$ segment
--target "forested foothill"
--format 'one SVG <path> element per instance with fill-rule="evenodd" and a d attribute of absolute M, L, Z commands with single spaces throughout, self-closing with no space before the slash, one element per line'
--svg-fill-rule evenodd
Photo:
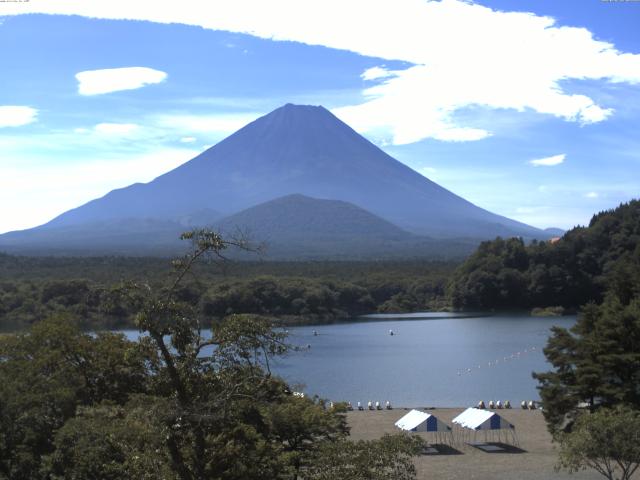
<path fill-rule="evenodd" d="M 458 309 L 530 309 L 536 307 L 560 307 L 574 311 L 589 302 L 601 303 L 608 292 L 615 292 L 625 304 L 640 293 L 640 201 L 634 200 L 615 209 L 599 213 L 592 218 L 588 227 L 576 227 L 556 241 L 536 242 L 527 245 L 519 238 L 499 239 L 483 243 L 453 274 L 448 293 L 452 306 Z"/>

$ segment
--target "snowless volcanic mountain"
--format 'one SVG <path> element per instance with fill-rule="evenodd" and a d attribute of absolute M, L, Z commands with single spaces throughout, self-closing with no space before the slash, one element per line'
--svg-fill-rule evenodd
<path fill-rule="evenodd" d="M 117 190 L 70 211 L 37 228 L 0 236 L 0 249 L 9 251 L 45 249 L 69 253 L 82 245 L 104 251 L 131 253 L 143 245 L 145 237 L 155 245 L 174 245 L 174 233 L 189 226 L 210 225 L 220 222 L 226 226 L 242 211 L 279 198 L 294 195 L 344 202 L 323 206 L 345 210 L 338 223 L 330 222 L 334 214 L 322 216 L 323 228 L 339 236 L 349 234 L 348 217 L 352 214 L 362 220 L 363 211 L 378 219 L 373 223 L 382 230 L 369 231 L 366 235 L 386 237 L 394 227 L 405 241 L 410 234 L 438 239 L 462 238 L 479 240 L 503 236 L 520 236 L 528 238 L 549 238 L 549 233 L 484 210 L 443 188 L 390 156 L 360 135 L 321 106 L 299 106 L 288 104 L 254 121 L 188 162 L 146 184 L 136 184 Z M 310 227 L 289 222 L 287 231 L 273 228 L 271 241 L 296 237 L 295 230 Z M 298 201 L 281 202 L 290 218 L 303 218 L 290 212 L 297 205 L 310 205 L 299 197 L 292 197 Z M 268 207 L 269 215 L 277 215 L 277 203 Z M 351 228 L 353 236 L 361 235 Z"/>

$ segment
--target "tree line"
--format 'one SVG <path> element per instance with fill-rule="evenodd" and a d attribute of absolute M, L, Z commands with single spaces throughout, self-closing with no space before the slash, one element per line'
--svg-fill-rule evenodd
<path fill-rule="evenodd" d="M 445 293 L 448 276 L 454 266 L 450 264 L 437 264 L 432 267 L 427 265 L 418 273 L 408 273 L 401 264 L 383 274 L 379 265 L 372 265 L 370 272 L 363 270 L 348 281 L 335 273 L 312 276 L 264 275 L 252 276 L 228 275 L 190 275 L 175 293 L 179 298 L 192 304 L 201 318 L 215 317 L 220 318 L 233 313 L 246 313 L 277 317 L 284 322 L 294 324 L 330 322 L 378 311 L 387 312 L 437 309 L 446 304 Z M 39 319 L 60 313 L 69 314 L 79 319 L 81 328 L 88 330 L 133 328 L 136 311 L 127 297 L 122 295 L 123 287 L 132 281 L 119 281 L 103 283 L 88 279 L 48 278 L 43 279 L 7 279 L 0 281 L 0 330 L 13 331 L 27 328 Z M 160 278 L 166 272 L 153 270 L 156 277 L 133 281 L 158 287 L 153 278 Z"/>
<path fill-rule="evenodd" d="M 527 246 L 520 238 L 498 239 L 482 243 L 477 250 L 453 274 L 448 289 L 448 296 L 453 307 L 460 309 L 515 309 L 558 306 L 575 311 L 581 306 L 589 302 L 601 303 L 609 291 L 614 291 L 625 303 L 638 294 L 640 287 L 640 201 L 634 200 L 615 209 L 602 212 L 594 216 L 587 227 L 574 228 L 557 241 L 547 242 L 533 242 Z"/>

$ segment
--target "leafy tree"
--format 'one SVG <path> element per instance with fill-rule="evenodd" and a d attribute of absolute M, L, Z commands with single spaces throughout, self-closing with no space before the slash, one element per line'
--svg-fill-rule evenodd
<path fill-rule="evenodd" d="M 612 410 L 603 408 L 592 414 L 584 413 L 579 416 L 571 433 L 566 433 L 560 436 L 560 453 L 558 469 L 565 469 L 572 473 L 589 468 L 593 469 L 609 480 L 629 480 L 640 465 L 640 411 L 626 408 L 619 408 Z"/>
<path fill-rule="evenodd" d="M 155 401 L 151 406 L 149 401 L 143 397 L 135 397 L 124 407 L 107 402 L 91 407 L 80 407 L 76 416 L 67 421 L 57 433 L 54 442 L 55 450 L 45 458 L 43 469 L 51 479 L 117 480 L 127 478 L 144 480 L 167 479 L 177 478 L 169 467 L 169 461 L 163 446 L 163 430 L 154 413 Z"/>
<path fill-rule="evenodd" d="M 229 479 L 297 478 L 301 469 L 310 464 L 311 453 L 319 451 L 320 447 L 344 437 L 347 432 L 341 408 L 328 412 L 321 402 L 292 397 L 285 383 L 271 375 L 270 358 L 289 351 L 284 332 L 274 329 L 268 319 L 249 315 L 231 315 L 214 325 L 210 337 L 204 334 L 200 318 L 189 304 L 180 301 L 175 293 L 197 260 L 208 255 L 223 259 L 222 252 L 230 246 L 245 247 L 225 240 L 215 233 L 201 230 L 182 236 L 193 241 L 193 248 L 185 257 L 175 262 L 176 276 L 167 288 L 156 291 L 141 285 L 146 292 L 137 319 L 140 330 L 148 335 L 147 341 L 155 347 L 161 360 L 154 381 L 158 404 L 154 409 L 161 425 L 169 470 L 180 480 Z"/>
<path fill-rule="evenodd" d="M 588 304 L 583 310 L 576 324 L 569 329 L 554 327 L 544 354 L 555 369 L 549 372 L 533 374 L 539 382 L 539 390 L 544 406 L 544 414 L 551 432 L 556 433 L 576 418 L 579 403 L 586 401 L 592 410 L 599 406 L 625 405 L 640 409 L 640 300 L 635 300 L 626 306 L 615 296 L 611 294 L 603 305 Z"/>
<path fill-rule="evenodd" d="M 412 457 L 420 453 L 424 446 L 423 440 L 419 437 L 402 434 L 392 435 L 387 434 L 379 440 L 369 441 L 360 440 L 356 442 L 344 441 L 332 442 L 324 444 L 318 454 L 315 462 L 305 473 L 305 478 L 312 480 L 410 480 L 415 478 L 415 467 L 412 461 Z"/>
<path fill-rule="evenodd" d="M 345 405 L 335 405 L 332 410 L 327 410 L 324 402 L 307 398 L 291 397 L 285 402 L 272 405 L 267 408 L 266 415 L 271 430 L 276 440 L 280 442 L 286 457 L 286 461 L 293 467 L 292 479 L 296 479 L 304 466 L 308 464 L 312 453 L 317 452 L 319 445 L 325 444 L 318 439 L 333 441 L 344 439 L 348 432 L 344 413 L 346 409 Z"/>
<path fill-rule="evenodd" d="M 131 393 L 144 392 L 146 385 L 146 354 L 136 345 L 126 341 L 122 335 L 106 333 L 94 336 L 81 333 L 69 317 L 57 316 L 38 323 L 27 333 L 0 337 L 0 478 L 13 479 L 39 479 L 42 458 L 54 450 L 53 441 L 55 433 L 74 415 L 79 406 L 87 406 L 105 399 L 117 403 L 125 402 Z"/>

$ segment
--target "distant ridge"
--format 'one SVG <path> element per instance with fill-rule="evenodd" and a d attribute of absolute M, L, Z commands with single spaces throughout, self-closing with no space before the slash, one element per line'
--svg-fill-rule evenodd
<path fill-rule="evenodd" d="M 459 258 L 470 253 L 477 243 L 466 241 L 455 242 L 435 240 L 410 233 L 350 203 L 336 200 L 315 199 L 299 194 L 292 194 L 252 207 L 225 218 L 213 225 L 217 230 L 230 235 L 239 233 L 246 234 L 249 240 L 261 240 L 266 246 L 266 257 L 278 259 L 291 258 L 308 260 L 324 258 L 339 259 L 383 259 L 427 256 L 440 259 Z"/>
<path fill-rule="evenodd" d="M 337 200 L 314 199 L 300 194 L 294 194 L 269 201 L 234 214 L 216 223 L 216 227 L 226 231 L 237 228 L 251 232 L 259 238 L 269 241 L 297 241 L 304 242 L 310 240 L 332 241 L 336 242 L 355 237 L 374 237 L 381 240 L 402 240 L 413 239 L 417 237 L 351 203 Z"/>
<path fill-rule="evenodd" d="M 38 228 L 0 236 L 0 249 L 15 248 L 17 237 L 20 249 L 40 249 L 45 238 L 47 248 L 67 251 L 84 237 L 102 249 L 127 251 L 127 235 L 151 236 L 159 244 L 172 242 L 158 237 L 171 233 L 174 225 L 201 223 L 204 219 L 197 212 L 211 212 L 211 222 L 272 200 L 294 194 L 320 199 L 347 202 L 407 232 L 441 239 L 462 238 L 477 240 L 490 239 L 496 236 L 521 236 L 527 238 L 550 238 L 551 234 L 482 209 L 441 187 L 385 153 L 322 107 L 287 104 L 249 124 L 188 162 L 146 184 L 136 184 L 117 190 L 63 214 Z M 72 239 L 66 228 L 74 232 Z"/>

